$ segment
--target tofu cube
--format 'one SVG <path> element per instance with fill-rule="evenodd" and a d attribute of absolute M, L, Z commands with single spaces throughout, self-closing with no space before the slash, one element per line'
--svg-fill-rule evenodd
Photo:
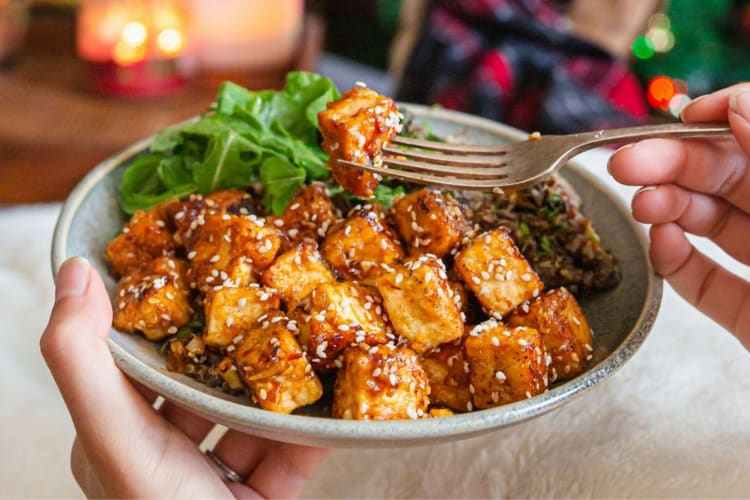
<path fill-rule="evenodd" d="M 125 225 L 119 235 L 107 245 L 106 252 L 113 270 L 117 276 L 122 276 L 140 266 L 157 257 L 173 255 L 177 247 L 158 206 L 147 211 L 137 211 Z"/>
<path fill-rule="evenodd" d="M 540 332 L 550 362 L 549 369 L 550 383 L 569 379 L 583 371 L 588 361 L 592 358 L 593 346 L 593 336 L 587 321 L 574 296 L 566 288 L 559 288 L 547 292 L 535 300 L 516 309 L 508 319 L 509 324 L 534 328 Z"/>
<path fill-rule="evenodd" d="M 195 243 L 193 249 L 189 251 L 187 256 L 192 264 L 188 274 L 191 286 L 205 293 L 212 287 L 220 285 L 245 285 L 257 279 L 250 270 L 261 271 L 272 263 L 280 247 L 282 235 L 278 229 L 266 224 L 264 219 L 253 215 L 243 216 L 224 214 L 222 215 L 209 215 L 203 224 L 198 225 L 195 234 Z"/>
<path fill-rule="evenodd" d="M 330 226 L 341 217 L 329 196 L 328 190 L 324 184 L 316 182 L 301 188 L 292 199 L 281 216 L 272 216 L 268 219 L 274 226 L 282 230 L 292 244 L 296 244 L 304 240 L 320 241 L 325 237 Z"/>
<path fill-rule="evenodd" d="M 425 373 L 415 352 L 407 348 L 386 345 L 370 346 L 359 344 L 346 350 L 343 356 L 343 365 L 337 374 L 334 391 L 333 416 L 339 418 L 361 420 L 381 420 L 414 419 L 425 417 L 429 404 L 430 387 Z"/>
<path fill-rule="evenodd" d="M 179 328 L 186 325 L 194 312 L 189 299 L 189 290 L 185 276 L 187 267 L 184 261 L 170 257 L 157 257 L 124 275 L 118 283 L 115 296 L 113 324 L 116 329 L 129 333 L 140 331 L 148 340 L 157 341 L 177 332 Z"/>
<path fill-rule="evenodd" d="M 431 390 L 430 396 L 431 406 L 443 406 L 456 411 L 467 411 L 471 409 L 471 394 L 469 390 L 470 381 L 469 376 L 469 365 L 465 358 L 461 339 L 443 344 L 424 354 L 422 364 L 427 376 Z"/>
<path fill-rule="evenodd" d="M 421 354 L 434 348 L 441 344 L 460 338 L 463 333 L 463 322 L 459 308 L 455 300 L 453 290 L 449 285 L 443 262 L 430 254 L 409 260 L 404 264 L 396 264 L 391 271 L 381 275 L 376 280 L 376 286 L 383 299 L 383 305 L 396 333 L 406 338 L 410 348 Z"/>
<path fill-rule="evenodd" d="M 308 297 L 317 286 L 324 283 L 334 282 L 334 277 L 319 253 L 317 243 L 309 240 L 301 242 L 294 248 L 278 256 L 272 265 L 263 272 L 261 279 L 262 283 L 278 291 L 282 299 L 291 309 Z"/>
<path fill-rule="evenodd" d="M 506 227 L 482 233 L 475 238 L 455 256 L 455 269 L 468 288 L 474 293 L 485 312 L 499 319 L 507 314 L 524 301 L 537 297 L 543 289 L 542 281 L 517 247 Z"/>
<path fill-rule="evenodd" d="M 546 391 L 548 382 L 544 347 L 540 333 L 533 329 L 524 327 L 510 327 L 503 325 L 493 318 L 473 328 L 464 341 L 465 355 L 470 367 L 470 388 L 474 408 L 481 409 L 494 407 L 532 397 Z"/>
<path fill-rule="evenodd" d="M 253 326 L 260 316 L 280 307 L 280 297 L 274 290 L 253 284 L 243 287 L 221 287 L 208 291 L 204 303 L 204 309 L 206 321 L 202 339 L 207 345 L 217 347 L 227 347 L 235 337 L 242 334 Z"/>
<path fill-rule="evenodd" d="M 257 204 L 247 192 L 239 190 L 219 190 L 204 196 L 196 194 L 189 195 L 186 199 L 169 203 L 166 207 L 167 216 L 176 229 L 174 238 L 177 243 L 184 246 L 188 251 L 193 249 L 196 229 L 205 222 L 206 216 L 227 214 L 245 216 L 251 214 L 258 213 L 259 208 Z"/>
<path fill-rule="evenodd" d="M 365 343 L 371 345 L 386 343 L 395 339 L 382 307 L 381 298 L 376 289 L 349 282 L 335 282 L 320 285 L 310 294 L 309 312 L 310 316 L 309 327 L 308 352 L 313 366 L 317 371 L 325 371 L 340 365 L 339 357 L 351 343 Z"/>
<path fill-rule="evenodd" d="M 329 155 L 329 167 L 337 183 L 352 193 L 363 198 L 370 198 L 374 193 L 380 179 L 376 174 L 358 169 L 339 165 L 336 160 L 342 159 L 362 164 L 378 164 L 382 155 L 382 149 L 401 129 L 399 111 L 394 101 L 365 87 L 357 86 L 342 94 L 339 100 L 327 102 L 327 109 L 318 113 L 318 123 L 323 139 L 322 147 Z"/>
<path fill-rule="evenodd" d="M 250 390 L 255 401 L 264 409 L 281 413 L 290 413 L 300 407 L 314 403 L 323 395 L 323 389 L 321 383 L 301 349 L 292 331 L 295 327 L 281 311 L 275 310 L 261 317 L 238 341 L 227 348 L 228 355 L 233 359 L 239 375 Z"/>
<path fill-rule="evenodd" d="M 369 204 L 353 208 L 347 218 L 330 229 L 321 247 L 321 254 L 342 277 L 352 280 L 366 280 L 382 273 L 388 266 L 404 257 L 403 249 L 395 233 L 386 221 L 386 213 L 380 204 Z"/>
<path fill-rule="evenodd" d="M 459 204 L 451 195 L 427 189 L 423 189 L 404 196 L 397 200 L 393 205 L 392 214 L 395 226 L 400 236 L 407 246 L 409 255 L 416 256 L 429 253 L 439 257 L 443 257 L 459 246 L 470 229 L 468 222 Z"/>

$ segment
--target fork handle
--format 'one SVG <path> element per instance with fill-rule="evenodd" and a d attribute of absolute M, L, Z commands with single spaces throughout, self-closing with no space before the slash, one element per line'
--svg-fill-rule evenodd
<path fill-rule="evenodd" d="M 728 123 L 672 123 L 668 124 L 637 126 L 620 128 L 573 134 L 568 137 L 580 139 L 582 143 L 579 152 L 593 148 L 608 145 L 630 143 L 647 138 L 691 138 L 727 135 L 732 133 Z"/>

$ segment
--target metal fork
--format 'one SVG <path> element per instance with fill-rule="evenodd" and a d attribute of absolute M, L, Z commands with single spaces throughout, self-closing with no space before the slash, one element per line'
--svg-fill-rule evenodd
<path fill-rule="evenodd" d="M 339 160 L 338 164 L 372 172 L 382 175 L 415 183 L 462 190 L 491 190 L 527 187 L 554 173 L 569 160 L 580 153 L 593 148 L 607 145 L 632 143 L 645 138 L 663 138 L 667 137 L 690 138 L 726 135 L 731 134 L 727 123 L 700 123 L 690 124 L 674 123 L 668 124 L 640 126 L 564 135 L 546 135 L 538 138 L 501 145 L 475 145 L 453 144 L 407 138 L 398 136 L 393 138 L 390 145 L 383 148 L 382 163 L 371 165 Z"/>

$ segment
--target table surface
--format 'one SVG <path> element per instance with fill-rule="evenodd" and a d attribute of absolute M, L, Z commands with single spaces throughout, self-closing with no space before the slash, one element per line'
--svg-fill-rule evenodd
<path fill-rule="evenodd" d="M 662 307 L 651 334 L 636 355 L 608 380 L 562 408 L 522 424 L 478 438 L 428 447 L 385 450 L 335 450 L 306 486 L 304 498 L 489 498 L 510 497 L 535 498 L 748 498 L 750 488 L 750 356 L 733 337 L 689 306 L 666 286 Z M 51 233 L 59 208 L 57 204 L 0 209 L 0 324 L 4 325 L 0 364 L 0 450 L 0 498 L 81 497 L 69 471 L 68 458 L 74 432 L 58 392 L 38 353 L 38 339 L 52 304 L 53 288 L 48 262 Z M 625 202 L 634 190 L 614 184 L 604 168 L 609 152 L 592 152 L 581 157 L 581 163 Z M 714 247 L 698 240 L 699 248 L 723 264 L 730 260 Z M 733 270 L 750 278 L 746 266 L 732 265 Z"/>

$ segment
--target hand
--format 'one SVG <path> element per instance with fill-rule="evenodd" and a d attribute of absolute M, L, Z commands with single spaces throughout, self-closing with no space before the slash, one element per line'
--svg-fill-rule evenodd
<path fill-rule="evenodd" d="M 48 326 L 41 339 L 41 350 L 69 410 L 77 432 L 71 458 L 73 474 L 86 495 L 98 497 L 194 497 L 213 498 L 234 496 L 241 497 L 288 497 L 298 495 L 307 479 L 325 457 L 327 450 L 284 444 L 228 430 L 213 452 L 248 481 L 244 484 L 224 482 L 208 459 L 200 452 L 198 445 L 213 427 L 212 423 L 169 403 L 164 403 L 158 412 L 151 405 L 156 395 L 130 381 L 116 366 L 106 343 L 112 317 L 110 300 L 98 273 L 83 258 L 72 258 L 63 264 L 56 279 L 56 301 Z"/>
<path fill-rule="evenodd" d="M 731 273 L 696 250 L 686 237 L 688 233 L 709 238 L 737 261 L 750 266 L 750 84 L 746 83 L 724 89 L 693 101 L 683 112 L 684 122 L 729 122 L 735 139 L 647 140 L 621 149 L 613 155 L 608 169 L 616 180 L 625 184 L 645 186 L 635 194 L 632 204 L 633 217 L 643 223 L 652 224 L 650 256 L 655 268 L 682 297 L 735 335 L 750 350 L 750 283 Z"/>

